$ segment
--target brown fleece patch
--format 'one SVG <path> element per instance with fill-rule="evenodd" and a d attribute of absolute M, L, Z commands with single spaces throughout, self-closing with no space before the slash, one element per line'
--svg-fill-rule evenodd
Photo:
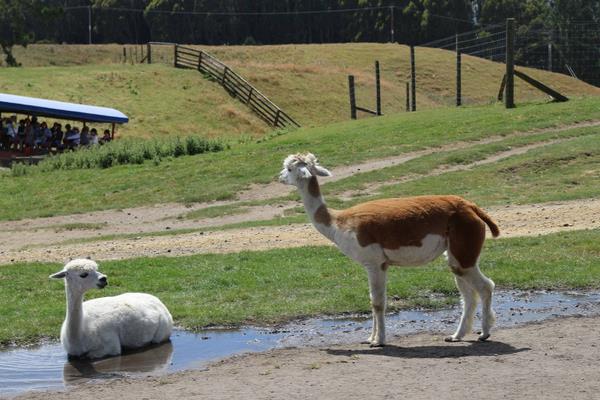
<path fill-rule="evenodd" d="M 455 211 L 464 201 L 456 196 L 421 196 L 417 197 L 379 200 L 364 203 L 339 212 L 336 219 L 338 226 L 356 232 L 359 244 L 364 247 L 376 242 L 386 249 L 396 249 L 406 246 L 421 246 L 423 238 L 429 234 L 435 234 L 446 237 L 448 232 L 448 221 Z"/>
<path fill-rule="evenodd" d="M 332 222 L 332 216 L 331 214 L 325 205 L 321 205 L 316 211 L 314 216 L 314 220 L 315 222 L 326 226 L 330 226 Z"/>
<path fill-rule="evenodd" d="M 461 269 L 475 267 L 485 239 L 485 224 L 473 210 L 469 208 L 465 208 L 460 210 L 451 217 L 449 227 L 449 250 L 460 265 Z M 460 268 L 456 268 L 457 272 L 453 269 L 456 274 L 461 275 Z"/>
<path fill-rule="evenodd" d="M 308 187 L 308 191 L 310 195 L 316 198 L 320 197 L 321 193 L 320 194 L 320 189 L 318 181 L 316 177 L 314 176 L 313 175 L 309 181 Z"/>
<path fill-rule="evenodd" d="M 359 244 L 364 247 L 375 243 L 380 244 L 383 248 L 392 250 L 407 246 L 421 246 L 424 238 L 429 234 L 435 234 L 447 238 L 449 242 L 449 250 L 460 265 L 453 267 L 453 272 L 460 276 L 463 269 L 475 266 L 485 239 L 485 224 L 489 225 L 494 235 L 499 231 L 496 224 L 476 205 L 457 196 L 418 196 L 416 197 L 379 200 L 364 203 L 336 213 L 335 222 L 340 229 L 346 229 L 356 232 Z"/>

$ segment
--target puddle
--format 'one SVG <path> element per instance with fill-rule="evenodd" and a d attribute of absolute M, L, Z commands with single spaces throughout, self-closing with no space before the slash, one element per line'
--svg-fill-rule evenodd
<path fill-rule="evenodd" d="M 208 362 L 244 352 L 258 352 L 280 347 L 301 347 L 353 343 L 366 339 L 370 332 L 371 317 L 353 317 L 312 319 L 293 322 L 275 329 L 250 327 L 237 330 L 208 330 L 196 333 L 179 330 L 174 331 L 170 342 L 140 351 L 96 361 L 68 360 L 60 343 L 52 342 L 29 348 L 17 348 L 0 351 L 0 395 L 13 396 L 30 390 L 61 389 L 85 382 L 121 377 L 141 377 L 203 367 Z M 526 292 L 496 292 L 494 306 L 497 316 L 497 327 L 508 327 L 528 322 L 540 321 L 551 317 L 600 314 L 600 293 L 584 293 Z M 386 328 L 388 337 L 405 335 L 424 331 L 452 333 L 458 322 L 460 311 L 459 307 L 437 311 L 404 311 L 386 316 Z"/>

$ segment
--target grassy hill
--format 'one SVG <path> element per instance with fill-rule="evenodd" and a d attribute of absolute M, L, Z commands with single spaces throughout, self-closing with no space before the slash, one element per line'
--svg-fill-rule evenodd
<path fill-rule="evenodd" d="M 117 108 L 130 117 L 130 122 L 119 129 L 119 133 L 125 136 L 135 136 L 146 137 L 164 135 L 188 136 L 193 134 L 208 137 L 236 138 L 242 135 L 261 135 L 270 129 L 245 106 L 231 98 L 220 86 L 205 79 L 195 71 L 179 70 L 163 64 L 149 65 L 111 65 L 86 65 L 74 67 L 41 67 L 4 69 L 0 88 L 1 92 Z"/>
<path fill-rule="evenodd" d="M 171 67 L 173 54 L 172 46 L 155 46 L 153 52 L 154 66 L 122 64 L 122 45 L 33 45 L 25 49 L 18 48 L 14 53 L 25 68 L 5 70 L 5 78 L 0 85 L 0 90 L 21 94 L 93 103 L 121 109 L 133 118 L 131 123 L 123 129 L 124 134 L 141 136 L 193 132 L 208 136 L 237 137 L 244 134 L 261 135 L 270 129 L 235 100 L 229 97 L 217 84 L 206 81 L 195 71 L 177 70 Z M 382 105 L 384 114 L 405 112 L 405 84 L 409 75 L 409 55 L 407 46 L 391 44 L 352 44 L 196 47 L 210 52 L 231 66 L 304 126 L 319 126 L 349 119 L 347 75 L 352 74 L 356 76 L 358 105 L 374 109 L 374 60 L 380 60 L 382 75 Z M 453 52 L 424 48 L 416 48 L 417 77 L 417 110 L 451 106 L 454 102 L 455 78 L 455 56 Z M 495 103 L 505 65 L 465 55 L 463 59 L 463 103 L 467 105 Z M 570 97 L 574 98 L 600 94 L 600 89 L 564 75 L 529 69 L 523 70 Z M 548 100 L 546 95 L 518 80 L 516 84 L 517 103 Z"/>
<path fill-rule="evenodd" d="M 63 214 L 105 209 L 114 209 L 170 202 L 192 202 L 234 198 L 235 194 L 254 183 L 265 183 L 274 181 L 285 155 L 302 151 L 311 151 L 318 155 L 326 166 L 331 168 L 456 142 L 481 140 L 488 137 L 545 128 L 558 127 L 591 120 L 600 120 L 600 97 L 555 104 L 531 104 L 511 110 L 496 106 L 433 110 L 339 123 L 317 128 L 304 128 L 261 142 L 240 143 L 223 152 L 167 159 L 157 164 L 151 162 L 100 169 L 40 171 L 34 167 L 24 176 L 13 176 L 8 172 L 0 173 L 0 220 Z M 464 194 L 482 204 L 501 203 L 508 201 L 526 203 L 531 195 L 539 194 L 535 201 L 593 197 L 599 193 L 597 162 L 600 156 L 598 140 L 597 127 L 578 129 L 572 127 L 558 135 L 583 136 L 577 146 L 570 142 L 548 147 L 548 154 L 539 157 L 534 155 L 515 166 L 505 165 L 506 174 L 499 176 L 496 172 L 497 164 L 488 165 L 486 178 L 478 178 L 476 185 L 493 193 L 479 196 L 471 194 L 473 177 L 456 173 L 457 181 L 450 185 L 448 176 L 439 177 L 434 187 L 415 187 L 402 191 L 407 185 L 394 185 L 394 196 L 436 191 Z M 524 144 L 508 140 L 499 147 L 472 149 L 473 155 L 439 151 L 429 158 L 426 164 L 412 170 L 406 165 L 370 173 L 371 180 L 392 178 L 447 164 L 458 164 L 515 146 Z M 362 187 L 359 173 L 357 178 L 347 178 L 334 184 L 336 194 Z M 522 197 L 512 200 L 496 196 L 509 186 Z M 556 152 L 568 162 L 576 162 L 576 169 L 563 170 L 562 161 L 555 161 Z M 534 177 L 519 178 L 518 173 L 534 170 Z M 544 186 L 533 185 L 538 178 L 548 180 Z M 574 181 L 581 182 L 568 191 L 564 187 Z M 531 165 L 544 166 L 548 171 L 541 175 L 540 169 Z M 508 179 L 487 185 L 485 180 Z"/>

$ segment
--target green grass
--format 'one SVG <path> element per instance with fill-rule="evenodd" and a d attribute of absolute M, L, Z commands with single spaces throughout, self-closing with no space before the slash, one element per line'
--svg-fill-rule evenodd
<path fill-rule="evenodd" d="M 86 99 L 85 92 L 93 93 L 95 102 L 125 110 L 135 118 L 123 131 L 129 135 L 150 135 L 155 130 L 167 132 L 174 127 L 186 131 L 199 127 L 213 131 L 221 129 L 222 134 L 229 136 L 234 132 L 262 134 L 269 129 L 254 118 L 215 84 L 210 85 L 198 83 L 199 74 L 194 71 L 182 71 L 173 69 L 173 46 L 153 46 L 153 60 L 166 68 L 120 64 L 123 46 L 32 45 L 24 49 L 15 47 L 15 55 L 27 70 L 35 71 L 35 76 L 10 75 L 1 83 L 23 94 L 51 93 L 58 98 Z M 360 107 L 375 108 L 374 63 L 378 59 L 381 67 L 382 107 L 385 114 L 404 112 L 405 84 L 409 79 L 409 48 L 403 45 L 366 43 L 257 46 L 192 46 L 207 51 L 221 59 L 304 126 L 319 126 L 348 119 L 348 75 L 355 75 L 357 100 Z M 419 110 L 455 105 L 455 52 L 436 49 L 416 48 L 417 106 Z M 479 58 L 462 56 L 463 105 L 494 103 L 505 69 L 504 65 Z M 564 75 L 526 68 L 522 70 L 571 98 L 599 94 L 599 89 Z M 530 101 L 546 101 L 547 95 L 516 79 L 516 100 L 518 104 Z M 98 69 L 102 70 L 110 79 L 94 79 Z M 69 74 L 70 82 L 60 81 L 65 74 Z M 220 120 L 229 113 L 232 121 Z M 50 74 L 57 79 L 53 84 L 48 78 Z M 222 92 L 217 103 L 217 90 Z M 160 121 L 170 117 L 170 121 Z"/>
<path fill-rule="evenodd" d="M 235 140 L 245 136 L 260 137 L 271 129 L 242 103 L 232 98 L 220 86 L 205 79 L 197 71 L 176 69 L 163 64 L 149 65 L 88 65 L 71 67 L 2 68 L 3 79 L 0 83 L 0 92 L 115 108 L 129 116 L 129 123 L 117 127 L 117 137 L 139 137 L 144 138 L 168 136 L 195 136 Z M 92 123 L 90 127 L 96 127 L 100 133 L 110 125 Z M 63 125 L 69 122 L 74 126 L 82 127 L 80 122 L 60 121 Z"/>
<path fill-rule="evenodd" d="M 178 325 L 190 329 L 216 325 L 264 324 L 312 315 L 369 312 L 367 279 L 363 269 L 350 261 L 333 247 L 308 247 L 302 248 L 220 255 L 202 255 L 172 258 L 144 258 L 101 263 L 101 270 L 109 276 L 110 286 L 103 291 L 91 291 L 88 298 L 117 294 L 129 291 L 149 292 L 161 298 L 171 311 Z M 498 288 L 540 289 L 600 288 L 600 231 L 592 230 L 549 235 L 543 237 L 488 240 L 482 256 L 482 270 L 496 282 Z M 33 342 L 42 337 L 57 337 L 64 314 L 64 288 L 62 283 L 48 279 L 49 274 L 61 268 L 58 264 L 33 263 L 0 266 L 0 303 L 4 305 L 0 318 L 0 344 Z M 391 268 L 387 297 L 397 299 L 390 302 L 390 309 L 439 306 L 457 302 L 457 293 L 452 276 L 442 258 L 426 267 L 410 268 Z M 436 302 L 431 300 L 431 294 L 442 294 L 442 300 Z"/>
<path fill-rule="evenodd" d="M 190 202 L 229 199 L 252 183 L 266 183 L 274 180 L 280 169 L 283 158 L 289 154 L 304 151 L 312 151 L 320 157 L 323 165 L 331 167 L 399 154 L 451 142 L 476 140 L 494 135 L 508 134 L 512 132 L 554 127 L 577 122 L 600 119 L 600 98 L 590 98 L 558 104 L 532 104 L 508 111 L 499 106 L 426 111 L 330 125 L 322 128 L 300 129 L 261 143 L 238 144 L 227 151 L 197 156 L 185 156 L 171 160 L 166 160 L 157 165 L 146 163 L 142 165 L 120 166 L 104 170 L 54 171 L 34 173 L 19 177 L 12 177 L 5 173 L 0 174 L 0 220 L 55 215 L 97 210 L 114 209 L 169 202 Z"/>

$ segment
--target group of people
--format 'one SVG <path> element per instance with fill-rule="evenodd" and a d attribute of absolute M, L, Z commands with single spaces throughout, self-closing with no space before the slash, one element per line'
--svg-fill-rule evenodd
<path fill-rule="evenodd" d="M 39 122 L 35 116 L 22 119 L 17 121 L 17 115 L 12 116 L 0 119 L 0 149 L 6 151 L 12 150 L 25 152 L 37 150 L 45 152 L 56 151 L 60 151 L 68 149 L 73 150 L 82 146 L 87 147 L 102 144 L 110 141 L 112 137 L 108 129 L 104 130 L 102 137 L 99 137 L 97 130 L 94 128 L 90 128 L 84 124 L 80 131 L 78 127 L 67 124 L 63 128 L 62 124 L 55 122 L 50 128 L 46 121 Z"/>

